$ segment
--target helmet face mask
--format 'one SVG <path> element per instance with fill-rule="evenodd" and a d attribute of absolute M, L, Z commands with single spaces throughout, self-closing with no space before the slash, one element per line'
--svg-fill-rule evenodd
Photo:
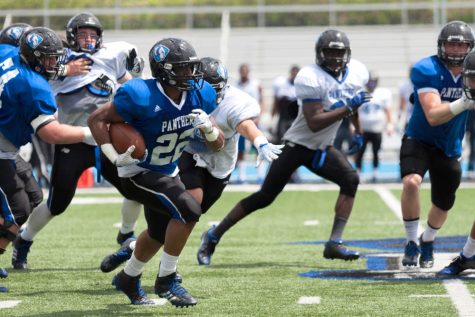
<path fill-rule="evenodd" d="M 453 21 L 446 24 L 442 29 L 438 37 L 438 56 L 447 66 L 456 67 L 462 66 L 464 59 L 474 46 L 475 41 L 472 28 L 464 22 L 460 21 Z M 453 51 L 450 47 L 447 51 L 447 47 L 449 43 L 466 44 L 466 49 L 461 50 L 459 49 Z"/>
<path fill-rule="evenodd" d="M 213 87 L 217 94 L 216 103 L 219 104 L 224 98 L 227 86 L 228 74 L 226 67 L 218 60 L 210 57 L 206 57 L 201 59 L 201 69 L 203 73 L 204 79 Z"/>
<path fill-rule="evenodd" d="M 338 76 L 345 71 L 347 65 L 351 57 L 351 50 L 349 41 L 345 33 L 337 30 L 330 29 L 323 32 L 319 37 L 315 46 L 316 56 L 316 63 L 332 74 Z"/>
<path fill-rule="evenodd" d="M 467 55 L 464 61 L 463 66 L 462 76 L 463 80 L 463 88 L 465 96 L 469 99 L 474 100 L 475 100 L 475 51 L 473 51 Z"/>
<path fill-rule="evenodd" d="M 24 32 L 30 28 L 31 28 L 31 26 L 25 23 L 14 23 L 4 29 L 0 34 L 0 44 L 7 44 L 15 46 L 19 46 L 20 39 Z"/>
<path fill-rule="evenodd" d="M 47 79 L 54 79 L 57 77 L 61 62 L 64 55 L 64 51 L 61 40 L 57 34 L 50 29 L 42 27 L 38 27 L 27 30 L 20 39 L 20 55 L 22 60 L 34 71 L 42 75 Z"/>
<path fill-rule="evenodd" d="M 175 87 L 180 90 L 199 90 L 202 86 L 203 80 L 203 74 L 200 69 L 200 61 L 193 47 L 187 42 L 181 39 L 171 38 L 167 38 L 156 43 L 149 52 L 149 59 L 152 76 L 164 84 Z"/>
<path fill-rule="evenodd" d="M 103 28 L 102 25 L 97 17 L 90 13 L 79 13 L 71 18 L 68 22 L 66 26 L 66 35 L 67 41 L 70 47 L 75 51 L 81 51 L 92 54 L 96 52 L 101 47 L 102 43 Z M 94 46 L 90 44 L 83 47 L 80 46 L 78 35 L 81 28 L 91 28 L 96 30 L 96 36 L 89 36 L 95 39 L 96 41 Z"/>

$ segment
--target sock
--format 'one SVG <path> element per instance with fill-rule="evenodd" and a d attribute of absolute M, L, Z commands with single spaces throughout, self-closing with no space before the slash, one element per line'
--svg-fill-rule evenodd
<path fill-rule="evenodd" d="M 128 275 L 134 277 L 140 275 L 143 271 L 146 263 L 138 260 L 135 256 L 136 255 L 132 254 L 131 258 L 128 260 L 124 268 L 124 272 Z"/>
<path fill-rule="evenodd" d="M 53 217 L 49 209 L 46 204 L 46 202 L 43 202 L 35 208 L 32 212 L 29 217 L 28 222 L 21 234 L 21 238 L 28 241 L 33 241 L 34 237 L 40 232 Z"/>
<path fill-rule="evenodd" d="M 331 233 L 330 240 L 335 241 L 341 241 L 342 235 L 348 219 L 340 216 L 335 215 L 332 229 Z"/>
<path fill-rule="evenodd" d="M 124 198 L 121 211 L 122 217 L 122 221 L 120 231 L 123 235 L 124 234 L 134 231 L 141 209 L 141 204 L 135 201 L 126 199 Z"/>
<path fill-rule="evenodd" d="M 407 241 L 407 242 L 412 241 L 418 244 L 418 237 L 417 232 L 419 224 L 419 218 L 415 218 L 417 219 L 405 220 L 403 220 L 406 233 Z"/>
<path fill-rule="evenodd" d="M 178 256 L 173 256 L 168 254 L 164 251 L 161 258 L 160 262 L 159 273 L 159 277 L 164 277 L 176 272 L 177 267 L 177 263 L 179 258 Z"/>
<path fill-rule="evenodd" d="M 437 233 L 440 228 L 434 228 L 428 223 L 427 222 L 427 227 L 424 231 L 422 235 L 422 241 L 426 242 L 430 241 L 434 241 L 435 237 Z"/>
<path fill-rule="evenodd" d="M 465 245 L 462 252 L 463 255 L 468 258 L 474 256 L 475 254 L 475 239 L 474 239 L 469 236 Z"/>

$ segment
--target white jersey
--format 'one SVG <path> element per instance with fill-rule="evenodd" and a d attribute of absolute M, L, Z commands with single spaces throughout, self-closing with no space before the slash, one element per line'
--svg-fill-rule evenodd
<path fill-rule="evenodd" d="M 414 87 L 410 79 L 405 80 L 399 84 L 399 96 L 403 98 L 405 103 L 405 122 L 407 123 L 409 120 L 412 114 L 413 110 L 413 105 L 410 101 L 410 96 L 414 91 Z"/>
<path fill-rule="evenodd" d="M 260 100 L 260 91 L 259 93 L 260 82 L 258 79 L 250 78 L 247 82 L 236 81 L 235 86 L 241 90 L 245 92 L 258 101 Z"/>
<path fill-rule="evenodd" d="M 360 126 L 363 132 L 381 133 L 384 132 L 387 122 L 387 117 L 385 111 L 390 110 L 392 99 L 392 94 L 390 90 L 386 88 L 376 88 L 372 94 L 372 99 L 368 102 L 364 104 L 358 109 Z"/>
<path fill-rule="evenodd" d="M 105 75 L 114 82 L 114 93 L 118 86 L 118 80 L 122 78 L 127 72 L 125 62 L 129 52 L 136 47 L 126 42 L 113 42 L 111 43 L 107 43 L 94 54 L 74 53 L 73 54 L 83 55 L 93 61 L 90 72 L 76 76 L 69 76 L 61 80 L 49 81 L 55 94 L 66 94 L 83 87 L 93 82 L 102 75 Z"/>
<path fill-rule="evenodd" d="M 296 98 L 295 86 L 290 82 L 288 77 L 282 76 L 278 76 L 273 82 L 272 87 L 274 94 L 275 97 L 280 99 L 281 98 L 286 98 L 289 100 L 295 100 Z"/>
<path fill-rule="evenodd" d="M 260 107 L 256 100 L 246 93 L 233 86 L 229 86 L 226 91 L 223 99 L 217 107 L 210 115 L 215 119 L 216 123 L 223 132 L 225 140 L 224 147 L 218 152 L 213 151 L 208 148 L 200 135 L 194 135 L 185 149 L 186 152 L 193 154 L 198 166 L 206 168 L 211 175 L 216 178 L 222 179 L 228 176 L 234 170 L 237 159 L 238 150 L 237 148 L 239 136 L 236 130 L 237 125 L 245 120 L 257 118 L 260 113 Z"/>
<path fill-rule="evenodd" d="M 301 108 L 303 102 L 307 101 L 320 102 L 323 106 L 324 111 L 329 111 L 333 110 L 334 104 L 342 99 L 351 98 L 359 92 L 363 90 L 369 78 L 369 73 L 366 67 L 359 61 L 351 59 L 347 66 L 347 71 L 341 81 L 339 81 L 325 71 L 318 65 L 315 64 L 302 68 L 295 79 L 295 85 L 299 108 L 298 114 L 292 125 L 287 131 L 283 137 L 283 139 L 306 147 L 313 150 L 319 149 L 323 149 L 333 144 L 334 139 L 342 120 L 340 120 L 317 132 L 312 132 L 308 126 Z"/>

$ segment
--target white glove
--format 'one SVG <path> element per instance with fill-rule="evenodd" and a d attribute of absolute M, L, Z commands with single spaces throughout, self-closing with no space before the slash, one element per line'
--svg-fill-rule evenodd
<path fill-rule="evenodd" d="M 254 139 L 254 145 L 256 148 L 258 152 L 257 160 L 256 162 L 256 166 L 260 165 L 264 159 L 269 162 L 271 162 L 276 159 L 277 159 L 279 155 L 280 153 L 281 155 L 282 151 L 281 149 L 285 146 L 283 145 L 276 145 L 268 142 L 266 138 L 263 136 L 258 136 L 258 137 Z"/>
<path fill-rule="evenodd" d="M 206 133 L 211 133 L 213 129 L 213 125 L 210 119 L 209 120 L 209 115 L 201 109 L 193 109 L 191 113 L 186 116 L 190 119 L 193 120 L 193 126 L 194 128 L 198 128 L 204 132 L 202 133 L 208 134 Z"/>
<path fill-rule="evenodd" d="M 464 92 L 462 97 L 450 103 L 449 106 L 450 110 L 454 116 L 455 116 L 462 112 L 466 110 L 475 110 L 475 100 L 469 99 L 467 97 Z"/>
<path fill-rule="evenodd" d="M 146 149 L 143 159 L 134 159 L 131 155 L 135 149 L 135 145 L 131 145 L 125 152 L 119 155 L 111 143 L 107 143 L 102 145 L 101 146 L 101 150 L 104 154 L 115 166 L 120 167 L 131 165 L 135 165 L 141 163 L 146 159 L 148 153 Z"/>
<path fill-rule="evenodd" d="M 144 67 L 144 60 L 142 57 L 138 57 L 135 49 L 132 49 L 129 53 L 126 59 L 126 68 L 133 77 L 136 78 L 141 77 Z"/>

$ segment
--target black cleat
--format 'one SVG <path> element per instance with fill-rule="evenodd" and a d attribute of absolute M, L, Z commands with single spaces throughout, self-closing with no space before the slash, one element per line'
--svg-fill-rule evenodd
<path fill-rule="evenodd" d="M 155 292 L 160 298 L 164 298 L 168 300 L 171 304 L 177 307 L 186 307 L 193 306 L 197 304 L 197 302 L 188 292 L 181 284 L 181 283 L 177 278 L 177 274 L 176 272 L 164 277 L 157 276 L 155 283 Z"/>
<path fill-rule="evenodd" d="M 113 271 L 123 263 L 127 261 L 132 256 L 133 250 L 128 246 L 124 246 L 120 248 L 115 252 L 107 256 L 103 259 L 101 263 L 100 268 L 102 272 L 107 273 Z"/>
<path fill-rule="evenodd" d="M 475 269 L 475 256 L 473 256 L 469 258 L 465 257 L 461 252 L 457 257 L 453 259 L 451 263 L 443 269 L 437 273 L 437 275 L 450 277 L 451 276 L 457 276 L 463 271 L 469 269 Z"/>
<path fill-rule="evenodd" d="M 422 234 L 419 239 L 419 245 L 420 251 L 419 264 L 421 268 L 432 268 L 434 264 L 434 241 L 430 241 L 424 242 L 422 239 Z"/>
<path fill-rule="evenodd" d="M 118 244 L 122 246 L 126 240 L 132 238 L 136 240 L 136 238 L 134 234 L 134 231 L 129 232 L 125 234 L 121 233 L 119 229 L 119 231 L 116 240 Z"/>
<path fill-rule="evenodd" d="M 127 295 L 133 305 L 154 305 L 154 302 L 148 298 L 144 290 L 141 286 L 140 279 L 141 275 L 134 277 L 127 275 L 122 269 L 118 274 L 113 277 L 112 283 L 116 288 L 116 289 L 121 291 Z"/>
<path fill-rule="evenodd" d="M 347 248 L 343 245 L 342 241 L 335 241 L 329 240 L 329 241 L 325 243 L 324 253 L 323 254 L 324 258 L 329 259 L 341 259 L 346 261 L 350 260 L 350 261 L 358 259 L 360 255 L 358 251 L 354 251 Z"/>
<path fill-rule="evenodd" d="M 27 268 L 27 256 L 30 250 L 30 248 L 33 243 L 33 241 L 29 241 L 25 240 L 19 235 L 17 235 L 17 236 L 13 242 L 12 263 L 13 268 L 22 270 Z"/>
<path fill-rule="evenodd" d="M 197 258 L 199 265 L 210 265 L 211 259 L 211 257 L 215 250 L 217 244 L 218 244 L 219 240 L 210 238 L 210 231 L 214 228 L 210 228 L 210 229 L 204 232 L 203 233 L 201 237 L 201 243 L 197 253 Z"/>
<path fill-rule="evenodd" d="M 413 241 L 409 241 L 406 245 L 405 247 L 404 254 L 402 261 L 403 266 L 417 266 L 418 258 L 420 253 L 420 249 L 418 245 Z"/>

